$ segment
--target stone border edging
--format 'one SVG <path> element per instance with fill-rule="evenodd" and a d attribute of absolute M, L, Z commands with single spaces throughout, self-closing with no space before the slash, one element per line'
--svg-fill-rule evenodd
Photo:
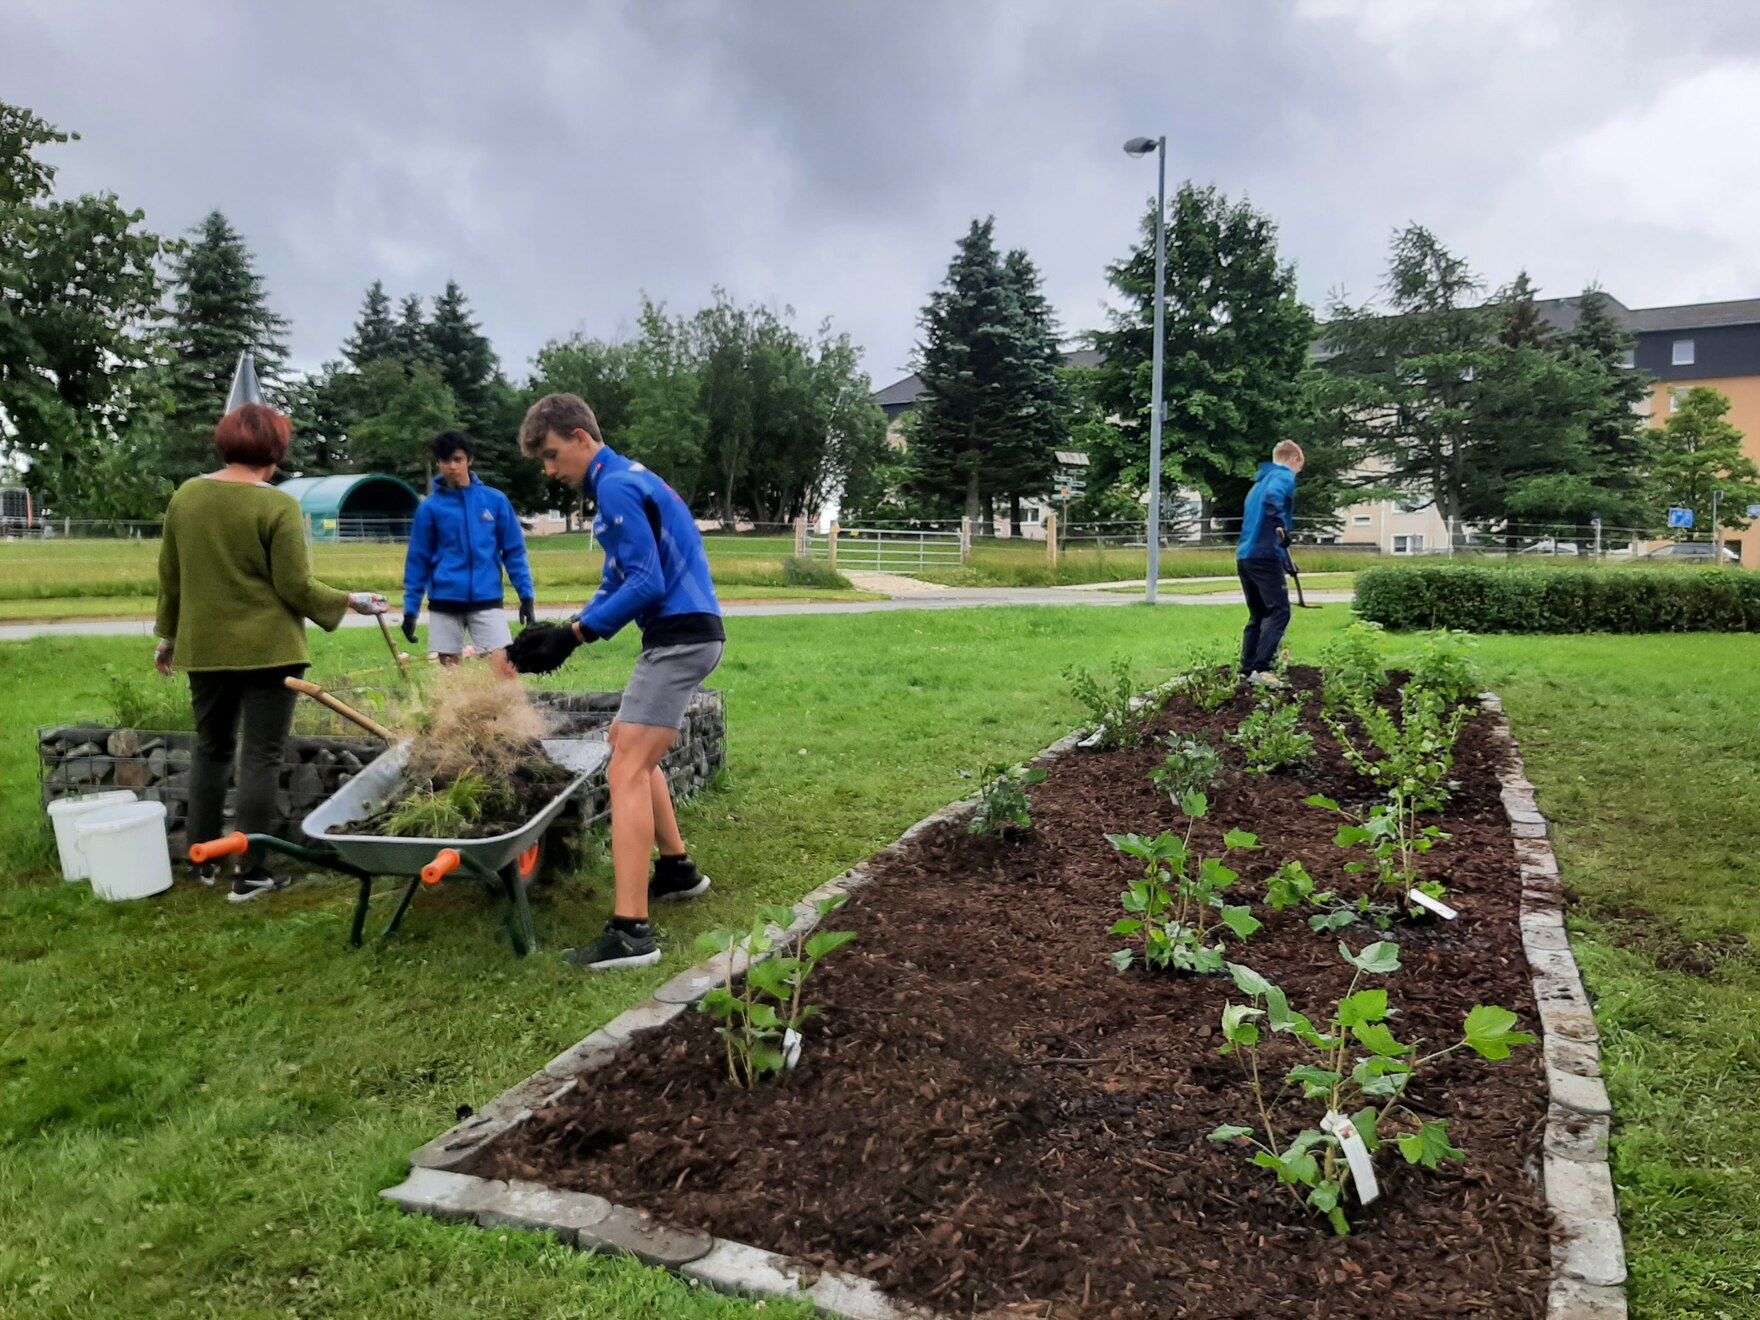
<path fill-rule="evenodd" d="M 839 1320 L 948 1320 L 939 1313 L 892 1300 L 867 1278 L 829 1270 L 810 1275 L 776 1252 L 655 1221 L 651 1214 L 598 1197 L 525 1181 L 488 1179 L 455 1171 L 489 1143 L 576 1089 L 585 1074 L 607 1065 L 636 1035 L 666 1026 L 724 979 L 726 962 L 718 957 L 683 971 L 481 1110 L 412 1153 L 410 1177 L 379 1195 L 406 1211 L 479 1226 L 548 1232 L 584 1251 L 628 1254 L 704 1286 L 732 1294 L 804 1300 Z M 1498 773 L 1521 875 L 1520 934 L 1532 972 L 1550 1104 L 1543 1144 L 1543 1189 L 1562 1236 L 1553 1248 L 1554 1276 L 1548 1295 L 1547 1320 L 1626 1320 L 1626 1267 L 1608 1156 L 1612 1112 L 1599 1067 L 1598 1031 L 1564 925 L 1562 881 L 1547 831 L 1500 698 L 1484 692 L 1481 705 L 1496 720 L 1491 737 L 1508 751 L 1508 767 Z M 795 935 L 817 924 L 816 902 L 857 891 L 872 879 L 871 868 L 932 827 L 968 817 L 980 799 L 976 795 L 950 804 L 917 822 L 885 849 L 812 891 L 794 905 L 795 920 L 784 934 Z M 1092 734 L 1080 729 L 1050 745 L 1026 764 L 1055 761 Z M 735 955 L 735 972 L 744 970 L 743 956 Z"/>
<path fill-rule="evenodd" d="M 1548 1320 L 1625 1320 L 1628 1314 L 1625 1290 L 1627 1270 L 1608 1155 L 1612 1106 L 1601 1074 L 1598 1029 L 1564 925 L 1562 880 L 1548 830 L 1500 698 L 1484 692 L 1481 705 L 1498 720 L 1491 735 L 1508 750 L 1507 768 L 1500 772 L 1503 805 L 1510 822 L 1522 883 L 1520 929 L 1541 1027 L 1549 1103 L 1543 1146 L 1543 1188 L 1561 1235 L 1553 1250 L 1555 1272 L 1548 1298 Z"/>

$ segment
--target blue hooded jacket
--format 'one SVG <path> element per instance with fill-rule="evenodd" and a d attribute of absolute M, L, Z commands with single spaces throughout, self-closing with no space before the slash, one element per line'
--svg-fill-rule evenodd
<path fill-rule="evenodd" d="M 607 639 L 633 620 L 642 629 L 644 649 L 725 639 L 725 633 L 702 538 L 688 507 L 666 482 L 646 468 L 606 447 L 593 459 L 587 478 L 597 505 L 593 531 L 605 554 L 602 586 L 579 616 L 582 626 Z"/>
<path fill-rule="evenodd" d="M 520 600 L 536 597 L 523 532 L 508 497 L 473 477 L 470 485 L 455 490 L 436 477 L 431 495 L 418 508 L 406 557 L 404 611 L 410 615 L 419 612 L 425 593 L 432 610 L 455 614 L 503 607 L 503 566 Z"/>
<path fill-rule="evenodd" d="M 1278 526 L 1292 534 L 1297 475 L 1290 467 L 1267 461 L 1259 466 L 1256 481 L 1245 502 L 1241 533 L 1237 551 L 1237 560 L 1282 560 L 1284 553 L 1276 534 Z"/>

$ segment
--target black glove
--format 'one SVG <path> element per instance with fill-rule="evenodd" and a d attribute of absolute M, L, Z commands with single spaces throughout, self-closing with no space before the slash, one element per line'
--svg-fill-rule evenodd
<path fill-rule="evenodd" d="M 1280 524 L 1276 528 L 1276 535 L 1279 546 L 1287 548 L 1290 544 L 1290 536 L 1288 530 Z"/>
<path fill-rule="evenodd" d="M 413 645 L 418 642 L 417 629 L 418 612 L 405 611 L 401 623 L 401 630 L 408 641 Z"/>
<path fill-rule="evenodd" d="M 522 597 L 519 601 L 519 621 L 523 627 L 530 627 L 536 623 L 535 604 L 535 599 L 531 597 Z"/>
<path fill-rule="evenodd" d="M 571 626 L 548 623 L 534 624 L 526 628 L 507 645 L 505 652 L 508 661 L 517 672 L 530 674 L 546 674 L 560 668 L 580 645 Z"/>

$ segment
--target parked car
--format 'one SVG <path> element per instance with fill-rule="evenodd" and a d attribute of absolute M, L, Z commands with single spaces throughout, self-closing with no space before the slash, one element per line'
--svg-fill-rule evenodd
<path fill-rule="evenodd" d="M 1672 542 L 1647 552 L 1640 557 L 1647 560 L 1666 560 L 1702 563 L 1708 565 L 1715 563 L 1740 563 L 1739 555 L 1728 547 L 1718 547 L 1709 542 Z"/>
<path fill-rule="evenodd" d="M 1518 553 L 1524 555 L 1574 555 L 1578 553 L 1578 547 L 1576 543 L 1568 541 L 1558 541 L 1548 538 L 1521 547 Z"/>

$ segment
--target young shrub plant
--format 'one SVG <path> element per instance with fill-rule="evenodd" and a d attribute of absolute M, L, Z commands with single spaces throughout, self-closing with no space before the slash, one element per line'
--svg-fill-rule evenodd
<path fill-rule="evenodd" d="M 1225 646 L 1213 645 L 1208 647 L 1195 647 L 1188 655 L 1185 688 L 1200 711 L 1213 712 L 1234 698 L 1239 689 L 1239 659 Z"/>
<path fill-rule="evenodd" d="M 1230 736 L 1230 741 L 1243 750 L 1246 757 L 1246 772 L 1250 774 L 1268 774 L 1309 764 L 1315 756 L 1313 735 L 1301 729 L 1301 717 L 1307 693 L 1285 694 L 1268 687 L 1259 690 L 1253 710 Z"/>
<path fill-rule="evenodd" d="M 1427 633 L 1411 666 L 1408 685 L 1434 693 L 1451 706 L 1476 701 L 1483 689 L 1483 683 L 1474 654 L 1478 644 L 1469 633 L 1444 628 Z"/>
<path fill-rule="evenodd" d="M 1167 753 L 1162 764 L 1150 772 L 1150 781 L 1177 806 L 1190 794 L 1206 792 L 1223 784 L 1223 761 L 1220 753 L 1207 742 L 1201 739 L 1170 735 L 1162 740 Z"/>
<path fill-rule="evenodd" d="M 970 833 L 975 835 L 1005 837 L 1031 832 L 1033 825 L 1031 813 L 1032 805 L 1027 789 L 1045 782 L 1048 773 L 1041 769 L 992 765 L 985 770 L 985 785 L 970 825 Z"/>
<path fill-rule="evenodd" d="M 1283 991 L 1247 966 L 1230 963 L 1227 968 L 1249 1004 L 1228 1003 L 1223 1010 L 1221 1053 L 1239 1058 L 1257 1111 L 1257 1125 L 1225 1124 L 1208 1135 L 1214 1142 L 1251 1144 L 1254 1164 L 1271 1171 L 1302 1208 L 1324 1215 L 1339 1235 L 1350 1233 L 1345 1194 L 1352 1189 L 1359 1205 L 1368 1205 L 1378 1194 L 1373 1171 L 1374 1155 L 1392 1146 L 1408 1165 L 1435 1170 L 1444 1161 L 1464 1158 L 1448 1137 L 1449 1119 L 1426 1117 L 1407 1097 L 1426 1067 L 1465 1048 L 1492 1062 L 1508 1059 L 1513 1049 L 1537 1038 L 1515 1030 L 1517 1014 L 1496 1006 L 1477 1005 L 1465 1016 L 1459 1040 L 1429 1051 L 1423 1041 L 1401 1042 L 1388 1023 L 1393 1015 L 1385 988 L 1357 989 L 1364 976 L 1387 976 L 1399 970 L 1399 950 L 1392 942 L 1374 942 L 1356 954 L 1341 942 L 1340 953 L 1355 970 L 1348 991 L 1321 1026 L 1291 1008 Z M 1302 1049 L 1302 1060 L 1277 1079 L 1261 1062 L 1262 1028 L 1288 1037 Z"/>
<path fill-rule="evenodd" d="M 1354 904 L 1331 891 L 1321 891 L 1301 861 L 1287 863 L 1267 881 L 1266 903 L 1277 912 L 1300 906 L 1309 906 L 1318 910 L 1309 919 L 1310 928 L 1317 933 L 1326 934 L 1336 933 L 1360 921 L 1372 924 L 1382 931 L 1388 929 L 1398 915 L 1398 909 L 1390 904 L 1378 902 L 1370 895 L 1363 895 Z"/>
<path fill-rule="evenodd" d="M 1072 696 L 1088 710 L 1090 726 L 1099 734 L 1099 746 L 1103 751 L 1141 747 L 1163 702 L 1149 695 L 1139 696 L 1128 660 L 1120 655 L 1111 661 L 1111 683 L 1106 683 L 1079 665 L 1064 671 L 1064 677 L 1070 682 Z"/>
<path fill-rule="evenodd" d="M 1320 651 L 1323 709 L 1331 715 L 1349 710 L 1358 701 L 1372 702 L 1387 682 L 1387 672 L 1380 659 L 1378 643 L 1382 630 L 1379 624 L 1357 620 L 1325 644 Z"/>
<path fill-rule="evenodd" d="M 1112 958 L 1120 971 L 1128 970 L 1139 958 L 1150 969 L 1205 973 L 1223 969 L 1225 948 L 1218 939 L 1224 929 L 1243 942 L 1262 927 L 1247 905 L 1227 905 L 1223 895 L 1240 877 L 1226 863 L 1232 853 L 1259 849 L 1256 835 L 1232 829 L 1224 836 L 1224 852 L 1218 857 L 1200 857 L 1190 845 L 1195 823 L 1209 814 L 1206 795 L 1192 791 L 1179 804 L 1189 823 L 1183 836 L 1169 831 L 1152 838 L 1135 834 L 1105 836 L 1119 852 L 1143 863 L 1143 878 L 1133 882 L 1120 898 L 1126 915 L 1110 931 L 1114 936 L 1138 937 L 1138 948 L 1115 951 Z"/>
<path fill-rule="evenodd" d="M 699 935 L 697 945 L 704 953 L 727 956 L 725 982 L 701 999 L 698 1008 L 717 1022 L 716 1031 L 725 1042 L 728 1074 L 733 1084 L 746 1089 L 792 1065 L 801 1027 L 822 1010 L 802 1002 L 805 983 L 823 959 L 856 940 L 854 931 L 799 933 L 792 938 L 771 934 L 772 927 L 785 933 L 798 914 L 788 906 L 762 905 L 745 935 L 724 929 Z M 816 903 L 820 920 L 847 903 L 847 895 Z M 743 951 L 750 959 L 743 982 L 736 977 L 737 956 Z"/>

